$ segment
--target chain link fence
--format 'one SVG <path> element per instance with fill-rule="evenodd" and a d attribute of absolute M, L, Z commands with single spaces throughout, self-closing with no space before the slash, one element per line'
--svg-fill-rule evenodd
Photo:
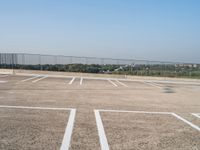
<path fill-rule="evenodd" d="M 108 69 L 112 67 L 108 67 L 103 70 L 104 73 L 110 71 L 120 74 L 120 73 L 134 75 L 144 75 L 167 76 L 179 76 L 180 74 L 184 76 L 195 76 L 200 77 L 200 65 L 198 64 L 189 63 L 171 62 L 152 61 L 146 60 L 124 59 L 101 58 L 89 57 L 81 57 L 54 55 L 29 54 L 21 53 L 0 53 L 0 68 L 21 69 L 26 69 L 31 66 L 35 70 L 40 70 L 61 71 L 69 71 L 69 66 L 68 66 L 68 70 L 66 68 L 62 70 L 63 66 L 74 65 L 76 68 L 82 65 L 88 66 L 93 65 L 106 66 L 113 65 L 112 69 L 110 70 Z M 79 69 L 80 72 L 88 72 L 85 70 Z M 98 71 L 93 73 L 99 73 Z M 55 66 L 57 66 L 58 70 Z M 77 73 L 76 69 L 74 69 Z M 102 71 L 99 72 L 102 73 Z"/>
<path fill-rule="evenodd" d="M 90 64 L 109 65 L 132 65 L 136 64 L 145 65 L 152 65 L 156 64 L 165 65 L 171 64 L 178 65 L 182 64 L 183 65 L 192 65 L 192 64 L 176 62 L 167 62 L 143 60 L 127 59 L 119 59 L 105 58 L 85 57 L 66 56 L 56 55 L 47 55 L 35 54 L 15 53 L 0 53 L 0 65 L 5 65 L 3 64 L 12 65 L 46 65 L 46 64 L 50 65 L 54 65 L 58 64 L 62 65 L 73 64 L 85 64 L 92 65 Z"/>

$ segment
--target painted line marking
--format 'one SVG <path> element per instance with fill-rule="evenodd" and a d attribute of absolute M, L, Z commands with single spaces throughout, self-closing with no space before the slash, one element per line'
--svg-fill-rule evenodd
<path fill-rule="evenodd" d="M 148 81 L 143 81 L 141 82 L 151 86 L 158 88 L 163 88 L 157 85 L 152 82 Z"/>
<path fill-rule="evenodd" d="M 123 83 L 116 79 L 115 81 L 125 87 L 129 87 L 127 85 Z"/>
<path fill-rule="evenodd" d="M 49 76 L 42 76 L 44 77 L 40 77 L 40 78 L 33 81 L 31 82 L 34 83 L 35 83 L 48 77 Z"/>
<path fill-rule="evenodd" d="M 113 86 L 118 87 L 118 85 L 114 83 L 114 82 L 109 79 L 107 79 L 108 83 L 109 81 Z"/>
<path fill-rule="evenodd" d="M 177 119 L 181 120 L 192 127 L 198 130 L 199 131 L 200 131 L 200 127 L 199 127 L 196 125 L 192 123 L 178 115 L 174 113 L 171 114 L 177 118 Z"/>
<path fill-rule="evenodd" d="M 25 82 L 30 80 L 35 79 L 39 77 L 40 77 L 40 75 L 36 75 L 30 78 L 25 79 L 18 82 Z"/>
<path fill-rule="evenodd" d="M 38 109 L 45 110 L 70 110 L 73 108 L 61 108 L 57 107 L 59 108 L 51 107 L 36 107 L 22 106 L 16 106 L 4 105 L 0 105 L 0 108 L 7 108 L 22 109 L 36 109 L 40 110 Z"/>
<path fill-rule="evenodd" d="M 109 147 L 105 132 L 102 121 L 99 111 L 100 110 L 94 110 L 96 121 L 98 132 L 99 137 L 100 141 L 101 149 L 104 150 L 109 150 Z"/>
<path fill-rule="evenodd" d="M 72 79 L 68 84 L 70 84 L 71 85 L 74 81 L 76 78 L 74 76 Z"/>
<path fill-rule="evenodd" d="M 0 83 L 7 83 L 9 81 L 0 81 Z"/>
<path fill-rule="evenodd" d="M 69 149 L 71 145 L 70 144 L 72 134 L 75 120 L 76 110 L 77 109 L 71 109 L 70 114 L 67 125 L 65 131 L 64 136 L 62 142 L 62 146 L 61 144 L 60 150 L 67 150 Z"/>
<path fill-rule="evenodd" d="M 200 119 L 200 114 L 198 113 L 191 113 L 192 115 Z"/>
<path fill-rule="evenodd" d="M 36 107 L 20 106 L 12 106 L 4 105 L 0 105 L 0 108 L 7 108 L 22 109 L 29 109 L 44 110 L 61 110 L 63 111 L 70 110 L 70 113 L 69 118 L 67 122 L 67 127 L 66 125 L 65 132 L 63 138 L 61 148 L 60 146 L 60 150 L 67 150 L 69 149 L 71 145 L 70 145 L 72 133 L 73 131 L 75 119 L 76 113 L 76 109 L 70 108 L 59 108 L 43 107 Z"/>
<path fill-rule="evenodd" d="M 170 112 L 156 112 L 142 111 L 135 111 L 121 110 L 110 110 L 98 109 L 99 113 L 100 111 L 103 112 L 113 112 L 126 113 L 135 113 L 148 114 L 158 114 L 169 115 L 172 113 Z"/>
<path fill-rule="evenodd" d="M 199 131 L 200 131 L 200 127 L 199 127 L 196 125 L 195 125 L 182 117 L 172 112 L 156 112 L 140 111 L 134 111 L 118 110 L 108 110 L 101 109 L 97 110 L 94 110 L 96 121 L 97 128 L 100 142 L 101 148 L 103 150 L 109 150 L 109 147 L 105 132 L 102 120 L 100 114 L 100 112 L 112 112 L 127 113 L 131 113 L 148 114 L 154 114 L 167 115 L 171 115 L 175 117 L 177 119 L 182 121 L 190 126 L 195 129 Z"/>
<path fill-rule="evenodd" d="M 128 79 L 121 76 L 122 77 L 119 77 L 117 78 L 118 80 L 123 81 L 138 82 L 148 81 L 152 82 L 161 83 L 179 84 L 192 85 L 200 85 L 200 82 L 196 81 L 190 81 L 182 80 L 178 81 L 170 80 L 152 80 L 148 79 L 150 80 L 134 79 Z M 107 78 L 105 77 L 91 77 L 83 76 L 85 80 L 86 79 L 94 79 L 103 80 L 107 80 Z M 64 75 L 52 75 L 48 74 L 49 77 L 55 77 L 62 78 L 66 78 L 66 76 Z M 32 75 L 32 76 L 36 74 L 21 73 L 17 73 L 17 75 L 22 76 L 28 76 Z M 108 79 L 115 80 L 116 78 L 110 78 Z M 67 77 L 71 78 L 74 76 L 68 76 Z M 4 75 L 3 73 L 2 75 Z"/>
<path fill-rule="evenodd" d="M 81 77 L 80 81 L 80 85 L 84 84 L 83 83 L 83 77 Z"/>

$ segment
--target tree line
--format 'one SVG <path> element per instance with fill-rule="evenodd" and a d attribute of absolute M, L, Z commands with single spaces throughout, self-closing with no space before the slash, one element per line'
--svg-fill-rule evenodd
<path fill-rule="evenodd" d="M 31 70 L 41 70 L 52 71 L 71 72 L 92 73 L 113 74 L 129 75 L 146 76 L 170 77 L 183 77 L 196 78 L 200 78 L 200 65 L 180 65 L 168 64 L 170 65 L 162 64 L 158 64 L 150 65 L 140 64 L 132 66 L 133 65 L 111 65 L 107 64 L 103 65 L 93 64 L 68 64 L 64 65 L 60 64 L 50 65 L 51 64 L 39 65 L 17 65 L 19 64 L 14 65 L 10 64 L 11 65 L 5 64 L 0 64 L 0 68 L 20 69 Z"/>

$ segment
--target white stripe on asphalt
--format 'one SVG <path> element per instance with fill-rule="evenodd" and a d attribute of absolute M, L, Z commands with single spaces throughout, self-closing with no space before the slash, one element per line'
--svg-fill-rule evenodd
<path fill-rule="evenodd" d="M 21 82 L 25 82 L 36 78 L 40 77 L 40 75 L 36 75 L 36 76 L 26 79 L 19 81 Z"/>
<path fill-rule="evenodd" d="M 171 114 L 176 117 L 178 119 L 184 122 L 192 127 L 197 130 L 200 131 L 200 127 L 199 127 L 196 125 L 195 125 L 187 120 L 178 115 L 174 113 Z"/>
<path fill-rule="evenodd" d="M 109 150 L 109 147 L 105 132 L 102 121 L 100 114 L 98 110 L 94 110 L 96 121 L 96 123 L 98 131 L 99 138 L 101 147 L 101 150 Z"/>
<path fill-rule="evenodd" d="M 16 106 L 4 105 L 0 105 L 0 108 L 7 108 L 22 109 L 31 109 L 46 110 L 71 110 L 71 108 L 62 108 L 48 107 L 36 107 L 22 106 Z"/>
<path fill-rule="evenodd" d="M 44 77 L 40 77 L 40 78 L 33 81 L 31 82 L 35 83 L 48 77 L 49 76 L 42 76 Z"/>
<path fill-rule="evenodd" d="M 109 79 L 106 80 L 116 87 L 118 87 L 118 85 L 114 83 L 114 82 Z"/>
<path fill-rule="evenodd" d="M 65 131 L 64 138 L 63 136 L 62 144 L 60 148 L 60 150 L 68 150 L 70 147 L 71 136 L 73 131 L 74 123 L 75 121 L 76 109 L 71 109 L 67 125 Z"/>
<path fill-rule="evenodd" d="M 163 88 L 159 86 L 149 81 L 150 82 L 144 81 L 141 82 L 151 86 L 158 88 Z"/>
<path fill-rule="evenodd" d="M 200 114 L 194 113 L 192 113 L 192 115 L 200 119 Z"/>
<path fill-rule="evenodd" d="M 71 85 L 75 79 L 75 77 L 73 77 L 71 81 L 68 83 Z"/>
<path fill-rule="evenodd" d="M 123 83 L 118 80 L 115 81 L 125 87 L 129 87 L 127 85 Z"/>
<path fill-rule="evenodd" d="M 81 77 L 80 81 L 80 85 L 82 85 L 83 81 L 83 77 Z"/>

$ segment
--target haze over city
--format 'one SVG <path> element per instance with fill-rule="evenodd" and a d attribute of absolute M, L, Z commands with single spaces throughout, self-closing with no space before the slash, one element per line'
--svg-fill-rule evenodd
<path fill-rule="evenodd" d="M 78 56 L 99 57 L 157 60 L 166 61 L 175 61 L 200 63 L 200 18 L 200 1 L 198 0 L 139 0 L 126 0 L 128 1 L 112 0 L 107 1 L 105 0 L 97 1 L 87 0 L 83 1 L 49 0 L 36 0 L 32 1 L 22 0 L 8 0 L 0 2 L 0 52 L 31 53 Z"/>

